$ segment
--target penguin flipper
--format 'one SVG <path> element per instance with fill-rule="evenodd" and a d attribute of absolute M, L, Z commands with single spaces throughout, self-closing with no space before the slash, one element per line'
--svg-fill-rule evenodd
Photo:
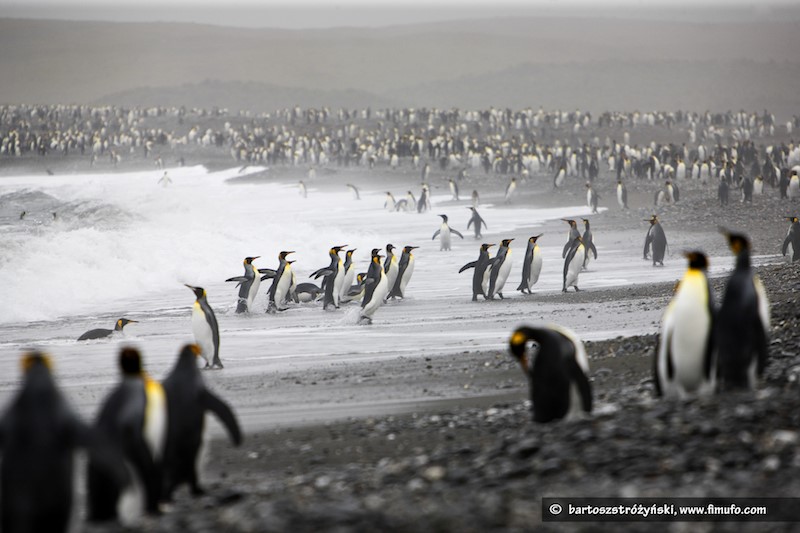
<path fill-rule="evenodd" d="M 224 281 L 228 282 L 234 282 L 242 283 L 248 281 L 248 278 L 244 276 L 239 276 L 235 277 L 229 278 Z"/>
<path fill-rule="evenodd" d="M 471 268 L 475 268 L 476 266 L 477 261 L 473 261 L 464 265 L 459 271 L 459 273 L 461 273 Z"/>
<path fill-rule="evenodd" d="M 562 251 L 562 258 L 566 258 L 567 254 L 569 251 L 572 245 L 573 239 L 570 239 L 565 245 Z"/>
<path fill-rule="evenodd" d="M 464 238 L 462 234 L 456 230 L 450 228 L 451 233 L 453 233 L 457 235 L 462 239 Z"/>
<path fill-rule="evenodd" d="M 208 390 L 205 390 L 202 399 L 202 404 L 205 409 L 212 412 L 223 424 L 226 428 L 231 439 L 235 446 L 239 446 L 242 442 L 242 437 L 241 430 L 235 415 L 228 404 Z"/>
<path fill-rule="evenodd" d="M 791 242 L 792 232 L 788 233 L 783 243 L 782 248 L 782 256 L 786 256 L 789 244 L 791 244 Z"/>
<path fill-rule="evenodd" d="M 270 269 L 265 268 L 263 269 L 258 269 L 258 273 L 263 274 L 260 279 L 262 281 L 269 279 L 275 278 L 277 275 L 277 271 Z"/>
<path fill-rule="evenodd" d="M 597 252 L 596 248 L 593 243 L 590 243 L 589 249 L 591 250 L 594 256 L 595 260 L 597 259 Z M 588 258 L 588 253 L 587 256 Z"/>
<path fill-rule="evenodd" d="M 470 220 L 468 222 L 467 229 L 469 229 L 473 222 L 474 218 L 470 218 Z M 476 223 L 477 225 L 477 222 Z"/>
<path fill-rule="evenodd" d="M 434 234 L 433 235 L 431 240 L 433 240 L 440 234 L 440 230 L 436 230 Z"/>
<path fill-rule="evenodd" d="M 311 276 L 315 278 L 313 279 L 317 279 L 320 277 L 325 276 L 329 276 L 334 274 L 334 270 L 327 268 L 323 269 L 321 269 L 311 274 Z"/>

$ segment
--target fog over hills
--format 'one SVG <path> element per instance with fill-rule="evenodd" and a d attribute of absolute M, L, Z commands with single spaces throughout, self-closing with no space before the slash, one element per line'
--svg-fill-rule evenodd
<path fill-rule="evenodd" d="M 345 28 L 296 30 L 240 28 L 182 23 L 138 23 L 0 19 L 0 103 L 101 103 L 127 105 L 182 105 L 268 111 L 289 105 L 338 107 L 404 105 L 420 106 L 581 108 L 591 110 L 640 108 L 718 110 L 767 108 L 782 116 L 800 113 L 800 55 L 791 45 L 800 31 L 796 18 L 715 23 L 675 20 L 531 17 L 508 19 L 471 20 L 375 28 Z"/>

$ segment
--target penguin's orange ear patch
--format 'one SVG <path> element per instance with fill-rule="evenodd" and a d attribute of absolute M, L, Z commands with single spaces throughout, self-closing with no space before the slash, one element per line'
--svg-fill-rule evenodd
<path fill-rule="evenodd" d="M 190 347 L 191 351 L 193 352 L 196 357 L 200 356 L 202 352 L 202 350 L 199 345 L 193 343 Z"/>
<path fill-rule="evenodd" d="M 52 369 L 52 364 L 50 358 L 46 355 L 40 352 L 30 352 L 22 356 L 21 365 L 22 369 L 25 374 L 35 365 L 40 363 L 45 365 L 48 369 Z"/>
<path fill-rule="evenodd" d="M 513 345 L 518 345 L 525 344 L 526 341 L 527 343 L 527 338 L 522 332 L 518 331 L 516 331 L 512 336 L 510 342 Z"/>

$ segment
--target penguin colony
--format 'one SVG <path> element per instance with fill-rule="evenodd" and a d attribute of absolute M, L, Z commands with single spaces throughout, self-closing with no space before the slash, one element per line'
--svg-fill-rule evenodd
<path fill-rule="evenodd" d="M 126 347 L 120 354 L 121 381 L 105 399 L 93 427 L 80 422 L 58 390 L 48 356 L 34 351 L 23 357 L 23 383 L 0 420 L 3 531 L 64 531 L 68 525 L 72 492 L 72 451 L 81 448 L 88 451 L 88 519 L 101 521 L 119 518 L 120 503 L 134 485 L 144 494 L 141 510 L 156 514 L 180 484 L 188 484 L 193 495 L 202 493 L 196 467 L 205 411 L 216 414 L 237 446 L 243 438 L 232 408 L 206 388 L 196 362 L 201 356 L 207 368 L 222 368 L 219 327 L 204 288 L 187 284 L 195 297 L 191 325 L 197 344 L 184 347 L 171 374 L 160 384 L 146 374 L 139 351 Z M 742 203 L 764 194 L 764 185 L 778 188 L 788 201 L 800 197 L 800 149 L 795 144 L 757 148 L 752 139 L 774 130 L 774 118 L 750 113 L 702 114 L 680 113 L 602 114 L 597 121 L 599 126 L 685 125 L 691 144 L 630 146 L 627 131 L 622 144 L 609 139 L 576 146 L 559 142 L 514 141 L 499 145 L 449 134 L 445 128 L 432 137 L 411 126 L 406 134 L 372 135 L 343 126 L 337 141 L 266 128 L 261 135 L 227 126 L 224 132 L 190 130 L 186 141 L 219 148 L 229 142 L 234 159 L 246 164 L 312 165 L 306 179 L 314 181 L 316 164 L 371 165 L 384 161 L 392 169 L 410 160 L 424 182 L 418 199 L 411 191 L 398 200 L 387 191 L 383 208 L 388 211 L 431 212 L 431 163 L 420 164 L 424 155 L 442 170 L 462 164 L 456 180 L 448 179 L 452 201 L 460 201 L 458 186 L 469 168 L 482 168 L 486 174 L 512 175 L 501 193 L 505 203 L 514 203 L 531 175 L 552 175 L 552 189 L 559 189 L 576 177 L 587 180 L 587 206 L 596 213 L 600 196 L 595 189 L 600 160 L 617 179 L 615 191 L 619 209 L 629 209 L 625 179 L 664 183 L 653 191 L 656 210 L 680 201 L 678 181 L 694 180 L 705 185 L 716 183 L 719 202 L 727 206 L 733 191 L 740 190 Z M 707 280 L 708 257 L 701 251 L 686 252 L 688 267 L 663 317 L 653 369 L 657 394 L 671 399 L 756 387 L 765 366 L 770 327 L 768 297 L 750 262 L 750 242 L 745 234 L 722 230 L 737 263 L 718 305 Z M 280 252 L 276 269 L 256 269 L 257 255 L 244 258 L 244 274 L 225 280 L 237 283 L 236 313 L 252 312 L 261 281 L 272 280 L 266 308 L 270 314 L 286 310 L 289 303 L 322 301 L 323 309 L 336 309 L 352 301 L 361 306 L 361 323 L 368 323 L 387 300 L 404 299 L 415 261 L 412 246 L 405 246 L 398 260 L 393 243 L 372 250 L 366 272 L 357 272 L 353 250 L 337 244 L 328 250 L 329 263 L 311 274 L 319 283 L 298 283 L 288 251 Z M 0 106 L 0 124 L 12 120 L 22 127 L 2 133 L 0 155 L 16 157 L 27 151 L 91 151 L 93 164 L 102 153 L 119 163 L 120 155 L 112 146 L 153 151 L 153 137 L 172 143 L 172 133 L 161 131 L 139 136 L 134 126 L 140 117 L 172 112 L 164 109 L 123 111 L 113 108 L 49 107 Z M 591 413 L 592 400 L 587 353 L 575 333 L 557 325 L 523 326 L 512 332 L 508 348 L 529 380 L 534 421 L 543 423 Z M 498 131 L 512 124 L 533 128 L 564 124 L 580 130 L 593 120 L 588 113 L 490 111 L 486 112 L 387 110 L 377 114 L 400 125 L 428 124 L 445 117 L 451 125 L 469 121 L 487 125 L 486 131 Z M 459 272 L 473 269 L 472 300 L 501 298 L 512 266 L 512 238 L 502 239 L 493 258 L 488 250 L 497 244 L 481 243 L 478 259 L 463 266 Z M 570 230 L 563 251 L 562 290 L 578 289 L 578 276 L 598 254 L 587 218 L 582 235 L 575 220 L 565 218 Z M 25 123 L 40 115 L 59 122 L 62 113 L 88 125 L 87 115 L 111 125 L 101 134 L 63 128 L 55 135 L 38 135 Z M 543 269 L 538 233 L 527 240 L 518 292 L 530 294 Z M 662 267 L 669 250 L 658 212 L 647 220 L 643 258 Z M 800 254 L 800 225 L 792 215 L 781 252 L 795 262 Z M 278 115 L 289 121 L 325 122 L 331 111 L 294 109 Z M 441 225 L 432 238 L 440 237 L 440 252 L 451 250 L 452 233 L 463 239 L 443 213 Z M 124 325 L 136 321 L 120 318 L 112 329 L 86 331 L 78 340 L 94 340 L 122 334 Z M 477 212 L 481 196 L 473 190 L 470 223 L 478 240 L 488 225 Z M 735 143 L 710 150 L 696 137 L 719 139 L 727 127 Z M 26 444 L 32 440 L 42 444 L 35 456 Z M 348 185 L 354 199 L 362 199 L 358 188 Z M 309 195 L 305 182 L 299 182 L 300 196 Z M 342 140 L 360 136 L 368 141 L 348 143 Z M 341 110 L 338 117 L 350 122 L 349 112 Z M 127 125 L 122 136 L 114 125 Z M 28 502 L 38 502 L 34 513 Z"/>

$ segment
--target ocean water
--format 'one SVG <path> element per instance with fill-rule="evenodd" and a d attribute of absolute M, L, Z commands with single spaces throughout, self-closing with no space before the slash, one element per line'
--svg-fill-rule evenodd
<path fill-rule="evenodd" d="M 200 167 L 170 169 L 171 186 L 158 186 L 163 171 L 40 177 L 22 176 L 0 179 L 0 400 L 17 387 L 19 353 L 35 346 L 52 353 L 60 381 L 80 410 L 92 414 L 108 388 L 117 380 L 116 355 L 120 344 L 134 344 L 144 352 L 146 368 L 159 379 L 168 372 L 182 343 L 191 342 L 191 309 L 194 296 L 184 283 L 205 287 L 220 324 L 223 371 L 205 374 L 212 380 L 228 380 L 308 365 L 346 364 L 350 360 L 430 356 L 473 350 L 505 350 L 508 335 L 522 321 L 557 322 L 574 329 L 586 339 L 655 331 L 662 311 L 652 306 L 642 310 L 609 302 L 603 316 L 588 320 L 582 306 L 543 305 L 517 292 L 527 236 L 545 231 L 541 244 L 545 265 L 535 292 L 561 291 L 565 226 L 558 218 L 588 216 L 587 206 L 540 209 L 483 204 L 479 211 L 489 225 L 478 242 L 467 229 L 469 200 L 453 203 L 448 194 L 432 196 L 433 211 L 424 214 L 388 212 L 383 208 L 386 185 L 362 188 L 360 201 L 345 188 L 315 187 L 325 178 L 309 183 L 308 198 L 300 197 L 296 183 L 232 183 L 227 180 L 264 170 L 256 167 L 212 172 Z M 366 271 L 371 248 L 384 248 L 388 242 L 396 246 L 415 245 L 416 268 L 404 301 L 389 302 L 376 312 L 373 326 L 358 326 L 359 307 L 353 304 L 325 313 L 319 304 L 300 304 L 274 316 L 264 313 L 270 280 L 263 282 L 251 314 L 235 315 L 237 288 L 224 279 L 243 274 L 242 258 L 257 255 L 256 267 L 275 267 L 280 250 L 293 250 L 298 282 L 309 281 L 309 273 L 329 263 L 328 249 L 336 244 L 355 248 L 359 271 Z M 601 257 L 580 277 L 582 290 L 679 279 L 686 265 L 682 258 L 673 258 L 658 270 L 641 260 L 641 239 L 619 239 L 602 247 L 595 231 Z M 479 242 L 498 242 L 512 236 L 513 267 L 504 291 L 507 301 L 471 303 L 471 270 L 458 275 L 459 267 L 477 258 Z M 139 321 L 111 339 L 78 343 L 75 339 L 89 328 L 111 328 L 120 316 Z M 439 251 L 439 242 L 430 239 L 440 224 L 439 213 L 449 214 L 451 226 L 464 234 L 463 240 L 454 236 L 451 252 Z M 731 258 L 713 259 L 713 272 L 730 269 Z"/>

